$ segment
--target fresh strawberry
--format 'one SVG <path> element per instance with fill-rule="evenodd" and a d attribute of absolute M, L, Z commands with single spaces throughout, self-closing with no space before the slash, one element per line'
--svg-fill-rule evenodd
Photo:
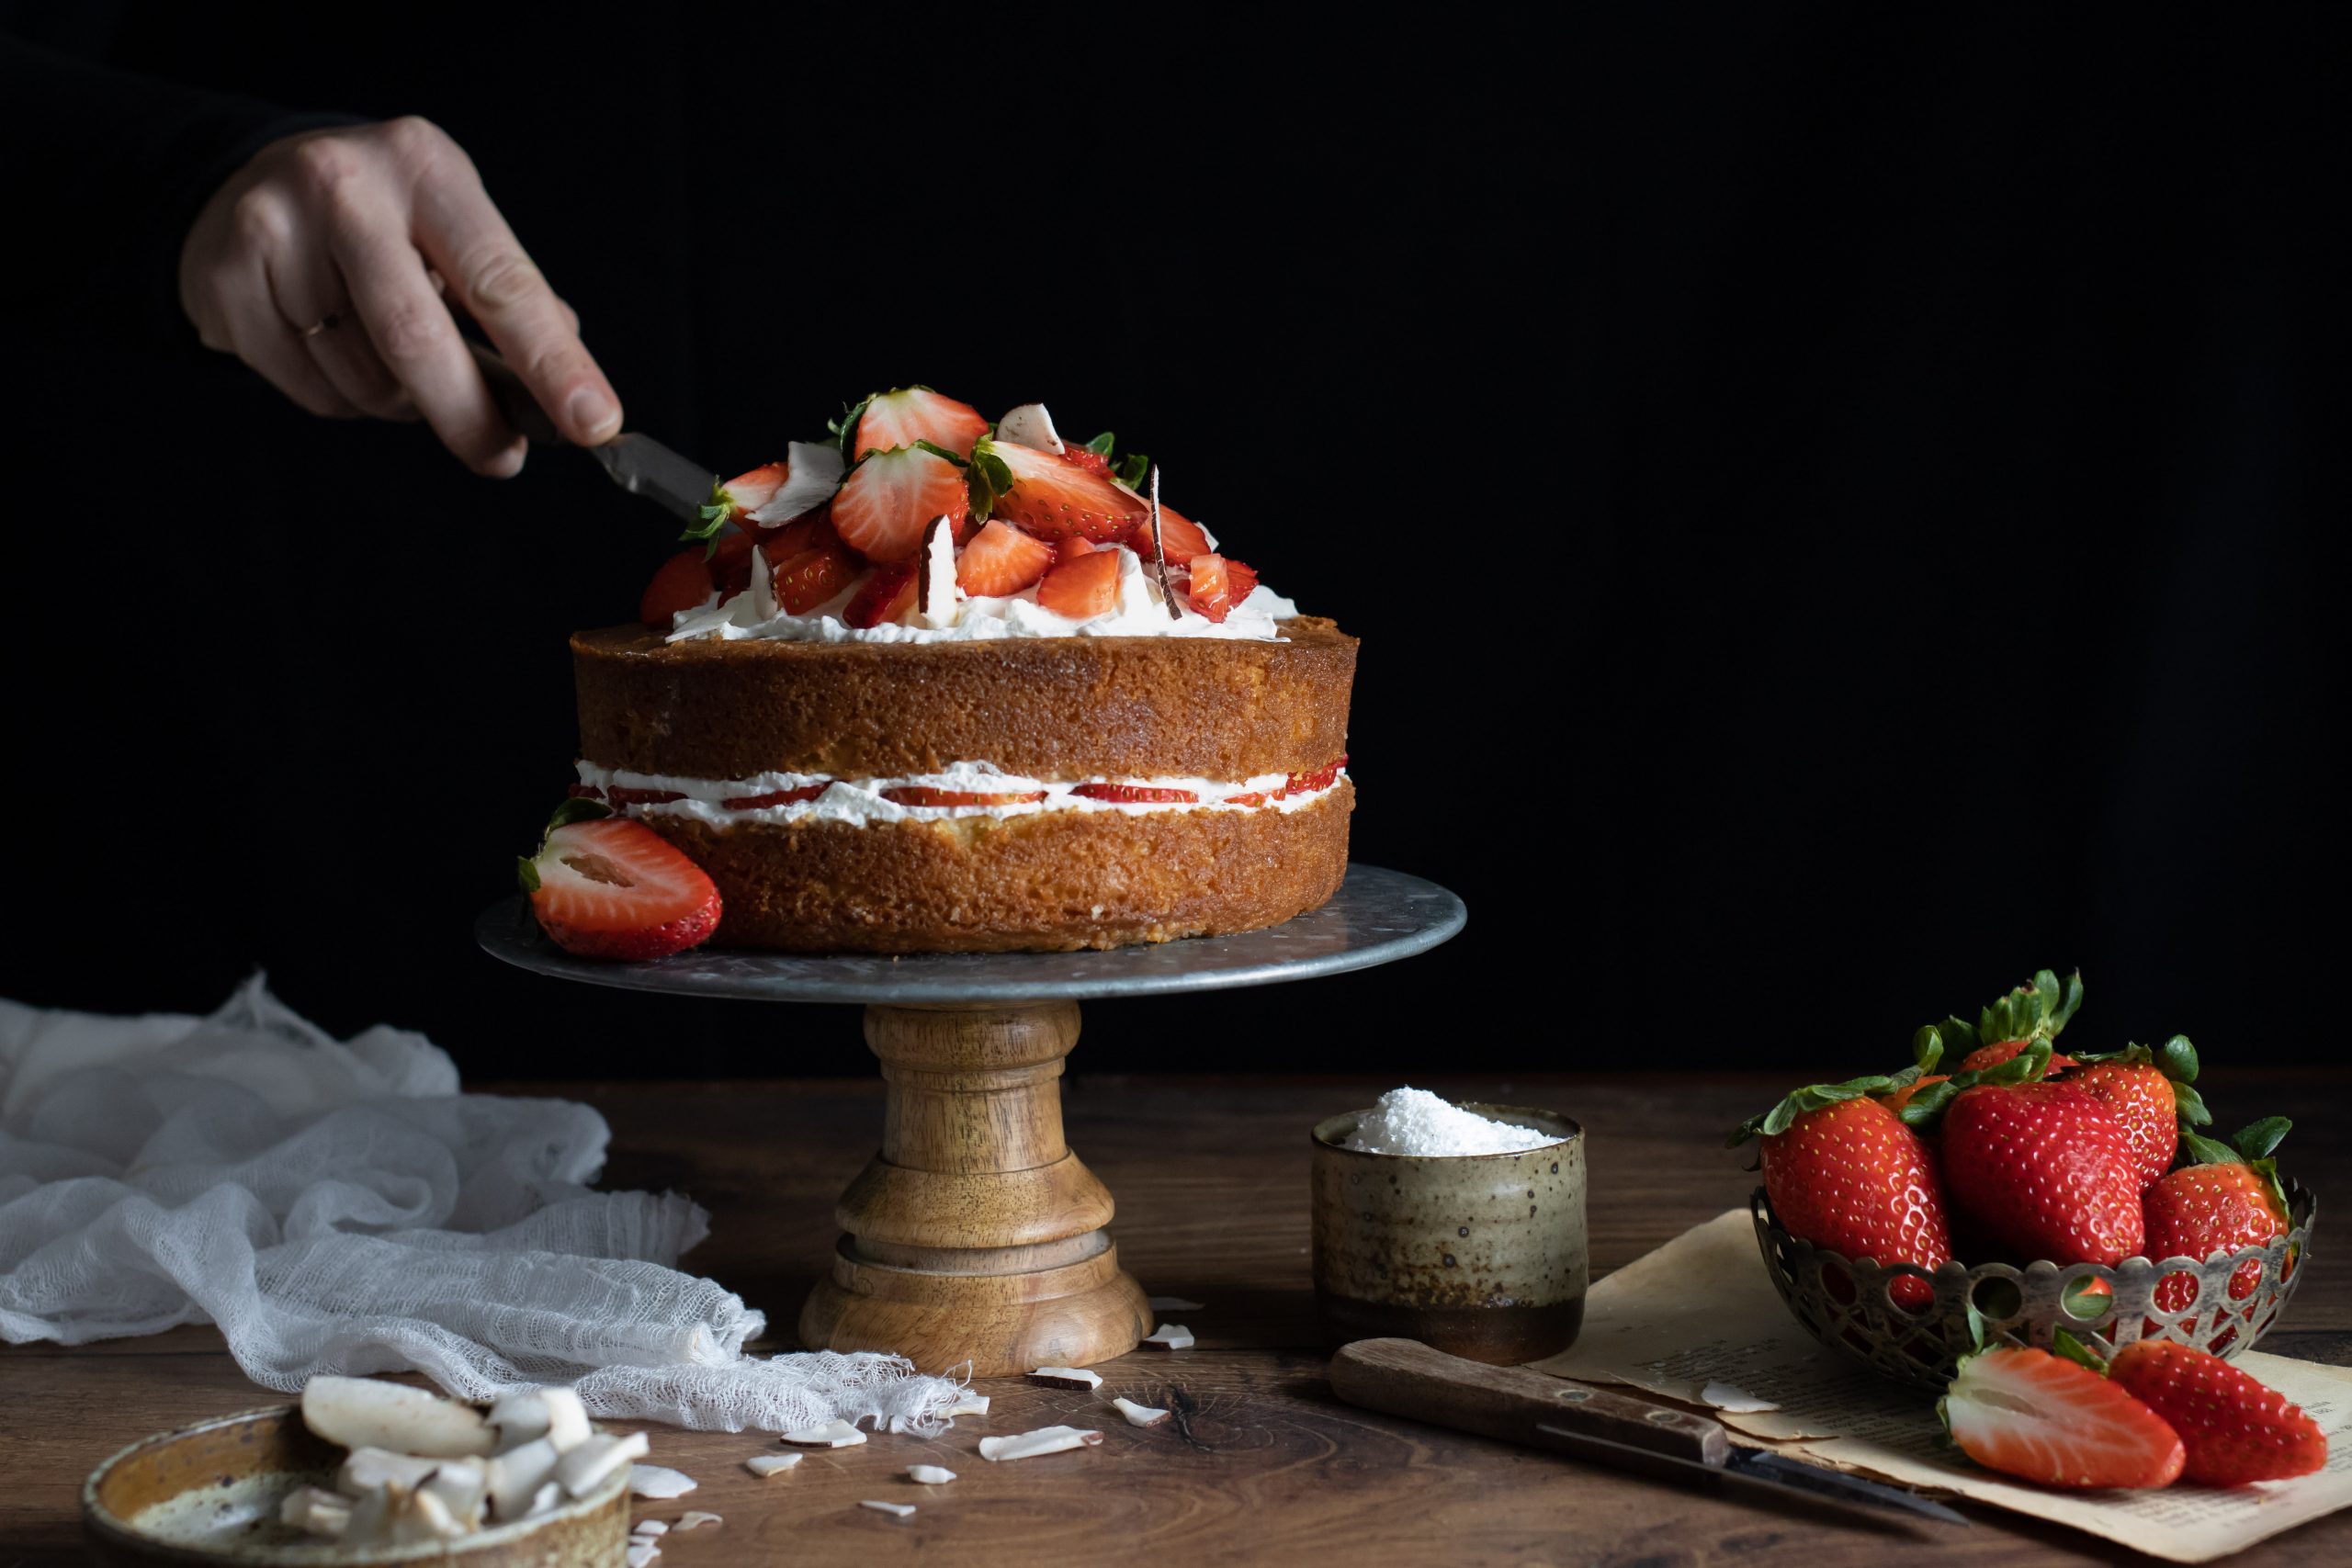
<path fill-rule="evenodd" d="M 2014 1084 L 1984 1083 L 1961 1090 L 1942 1115 L 1940 1145 L 1941 1173 L 1957 1212 L 2030 1259 L 2111 1265 L 2140 1251 L 2143 1238 L 2136 1157 L 2123 1129 L 2103 1103 L 2066 1083 L 2036 1081 Z"/>
<path fill-rule="evenodd" d="M 748 588 L 752 573 L 751 558 L 755 546 L 753 536 L 748 533 L 737 532 L 722 536 L 710 549 L 708 567 L 722 599 Z"/>
<path fill-rule="evenodd" d="M 1106 549 L 1060 560 L 1043 575 L 1038 586 L 1038 603 L 1043 607 L 1072 620 L 1083 620 L 1109 612 L 1118 604 L 1119 552 Z"/>
<path fill-rule="evenodd" d="M 2326 1463 L 2327 1439 L 2314 1420 L 2284 1396 L 2209 1352 L 2178 1342 L 2142 1339 L 2119 1349 L 2109 1366 L 2111 1380 L 2161 1416 L 2177 1432 L 2187 1451 L 2182 1478 L 2199 1484 L 2231 1486 L 2314 1473 Z"/>
<path fill-rule="evenodd" d="M 796 788 L 752 795 L 723 798 L 719 804 L 726 809 L 749 810 L 777 807 L 818 798 L 831 787 L 831 780 Z"/>
<path fill-rule="evenodd" d="M 1051 542 L 1057 562 L 1074 559 L 1101 551 L 1106 547 L 1099 546 L 1081 536 L 1070 536 Z"/>
<path fill-rule="evenodd" d="M 1002 793 L 962 792 L 927 786 L 894 786 L 882 791 L 884 798 L 903 806 L 929 807 L 987 807 L 1033 803 L 1045 800 L 1046 792 Z"/>
<path fill-rule="evenodd" d="M 910 560 L 920 547 L 930 521 L 944 514 L 953 527 L 960 527 L 968 512 L 968 498 L 962 470 L 945 457 L 919 446 L 876 452 L 851 470 L 831 502 L 831 524 L 840 537 L 870 560 L 879 563 Z"/>
<path fill-rule="evenodd" d="M 1908 1262 L 1933 1272 L 1952 1256 L 1944 1195 L 1932 1157 L 1923 1140 L 1869 1094 L 1899 1086 L 1917 1072 L 1874 1077 L 1801 1089 L 1734 1132 L 1733 1145 L 1760 1134 L 1764 1186 L 1779 1222 L 1792 1235 L 1848 1259 L 1871 1258 L 1883 1266 Z M 1905 1276 L 1890 1282 L 1892 1298 L 1905 1308 L 1926 1307 L 1934 1298 L 1928 1281 Z"/>
<path fill-rule="evenodd" d="M 2240 1131 L 2228 1145 L 2188 1132 L 2180 1138 L 2194 1161 L 2161 1178 L 2142 1194 L 2146 1256 L 2160 1262 L 2176 1256 L 2203 1260 L 2213 1255 L 2265 1245 L 2290 1227 L 2289 1212 L 2271 1155 L 2291 1124 L 2282 1118 L 2268 1118 Z M 2194 1303 L 2195 1281 L 2177 1272 L 2158 1280 L 2154 1302 L 2162 1311 L 2177 1312 Z M 2232 1273 L 2228 1290 L 2232 1300 L 2242 1300 L 2253 1293 L 2261 1277 L 2261 1262 L 2249 1259 Z"/>
<path fill-rule="evenodd" d="M 1088 446 L 1066 446 L 1060 456 L 1066 461 L 1104 479 L 1115 482 L 1116 476 L 1109 457 Z"/>
<path fill-rule="evenodd" d="M 672 626 L 675 614 L 699 607 L 711 594 L 714 578 L 702 548 L 696 547 L 672 556 L 653 575 L 641 596 L 639 610 L 640 621 L 647 626 L 665 629 Z"/>
<path fill-rule="evenodd" d="M 1247 589 L 1239 589 L 1226 559 L 1213 553 L 1196 556 L 1190 560 L 1187 595 L 1193 609 L 1212 622 L 1222 623 L 1235 604 L 1246 596 Z M 1254 586 L 1254 573 L 1250 578 Z"/>
<path fill-rule="evenodd" d="M 1148 514 L 1148 503 L 1116 484 L 1063 458 L 1015 444 L 981 441 L 972 452 L 976 485 L 984 485 L 991 499 L 992 513 L 1039 537 L 1050 539 L 1081 536 L 1098 544 L 1125 542 Z"/>
<path fill-rule="evenodd" d="M 964 546 L 957 559 L 956 584 L 968 597 L 1000 597 L 1014 593 L 1038 581 L 1056 559 L 1053 547 L 1001 521 L 990 518 Z"/>
<path fill-rule="evenodd" d="M 850 626 L 863 628 L 902 621 L 914 604 L 918 590 L 918 570 L 913 561 L 877 567 L 844 608 L 842 618 Z"/>
<path fill-rule="evenodd" d="M 803 615 L 838 595 L 857 573 L 857 565 L 828 524 L 820 519 L 805 528 L 802 523 L 788 525 L 776 537 L 760 546 L 769 564 L 772 592 L 780 608 L 788 615 Z"/>
<path fill-rule="evenodd" d="M 2021 1038 L 1986 1045 L 1971 1052 L 1960 1060 L 1959 1070 L 1964 1072 L 1984 1072 L 2012 1060 L 2031 1043 Z M 2052 1053 L 2043 1077 L 2052 1077 L 2078 1066 L 2076 1060 L 2063 1054 Z"/>
<path fill-rule="evenodd" d="M 989 423 L 970 406 L 918 385 L 869 397 L 858 416 L 854 437 L 846 455 L 854 459 L 869 452 L 911 446 L 924 441 L 967 458 L 976 442 L 988 432 Z"/>
<path fill-rule="evenodd" d="M 1211 552 L 1214 548 L 1204 530 L 1163 503 L 1160 509 L 1162 547 L 1167 559 L 1172 565 L 1181 565 Z"/>
<path fill-rule="evenodd" d="M 1319 769 L 1288 773 L 1282 788 L 1276 792 L 1277 798 L 1309 794 L 1330 787 L 1337 780 L 1340 772 L 1349 759 L 1343 754 L 1337 761 Z"/>
<path fill-rule="evenodd" d="M 1073 786 L 1070 793 L 1077 795 L 1117 803 L 1197 803 L 1199 797 L 1194 792 L 1182 789 L 1135 785 L 1112 783 L 1089 783 Z"/>
<path fill-rule="evenodd" d="M 2179 1125 L 2170 1080 L 2154 1067 L 2103 1063 L 2068 1073 L 2064 1081 L 2081 1089 L 2106 1105 L 2123 1130 L 2132 1154 L 2137 1181 L 2144 1189 L 2169 1169 L 2177 1150 Z"/>
<path fill-rule="evenodd" d="M 720 895 L 708 875 L 683 852 L 639 821 L 604 814 L 604 807 L 571 800 L 556 815 L 537 855 L 517 861 L 517 874 L 541 927 L 559 946 L 580 956 L 623 961 L 644 961 L 664 957 L 703 942 L 715 931 L 721 915 Z"/>
<path fill-rule="evenodd" d="M 2182 1473 L 2187 1456 L 2182 1438 L 2160 1414 L 2096 1371 L 2041 1349 L 2001 1348 L 1973 1354 L 1963 1359 L 1938 1409 L 1957 1445 L 1980 1465 L 2043 1484 L 2074 1488 L 2147 1488 L 2166 1486 Z"/>
<path fill-rule="evenodd" d="M 788 476 L 788 464 L 783 461 L 767 463 L 729 480 L 714 484 L 709 501 L 701 511 L 706 535 L 730 522 L 748 528 L 746 514 L 766 504 L 786 482 Z"/>

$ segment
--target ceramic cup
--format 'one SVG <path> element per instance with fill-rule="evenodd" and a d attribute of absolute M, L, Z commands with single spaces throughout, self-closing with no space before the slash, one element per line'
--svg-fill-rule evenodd
<path fill-rule="evenodd" d="M 1334 1344 L 1367 1337 L 1410 1337 L 1449 1353 L 1489 1363 L 1514 1364 L 1554 1354 L 1572 1344 L 1580 1326 L 1589 1277 L 1584 1153 L 1581 1128 L 1567 1118 L 1532 1108 L 1465 1102 L 1464 1111 L 1555 1134 L 1559 1141 L 1522 1152 L 1472 1156 L 1397 1156 L 1343 1148 L 1365 1111 L 1329 1118 L 1314 1128 L 1312 1182 L 1313 1279 L 1323 1322 Z"/>

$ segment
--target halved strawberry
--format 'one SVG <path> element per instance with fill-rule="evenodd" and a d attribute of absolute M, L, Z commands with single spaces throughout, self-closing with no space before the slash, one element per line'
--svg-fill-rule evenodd
<path fill-rule="evenodd" d="M 857 565 L 827 523 L 820 520 L 809 525 L 796 522 L 780 531 L 777 537 L 760 546 L 769 563 L 772 591 L 781 610 L 789 615 L 802 615 L 838 595 L 856 574 Z"/>
<path fill-rule="evenodd" d="M 952 528 L 959 528 L 970 508 L 963 471 L 948 459 L 924 448 L 910 446 L 871 454 L 850 472 L 831 502 L 831 524 L 841 538 L 871 561 L 896 562 L 913 558 L 931 521 L 945 514 Z"/>
<path fill-rule="evenodd" d="M 2185 1479 L 2203 1485 L 2230 1486 L 2315 1473 L 2327 1463 L 2327 1438 L 2312 1417 L 2284 1396 L 2214 1355 L 2185 1344 L 2144 1338 L 2120 1348 L 2109 1364 L 2109 1378 L 2164 1418 L 2177 1432 L 2186 1448 Z"/>
<path fill-rule="evenodd" d="M 666 629 L 672 626 L 675 614 L 699 607 L 708 597 L 713 588 L 713 575 L 702 548 L 696 547 L 674 554 L 658 569 L 641 595 L 639 610 L 640 622 L 650 626 Z"/>
<path fill-rule="evenodd" d="M 2187 1456 L 2181 1438 L 2165 1419 L 2125 1389 L 2088 1368 L 2038 1348 L 1989 1349 L 1965 1358 L 1938 1409 L 1955 1441 L 1969 1457 L 1988 1468 L 2052 1486 L 2085 1488 L 2165 1486 L 2181 1474 Z"/>
<path fill-rule="evenodd" d="M 1163 503 L 1160 509 L 1162 543 L 1165 555 L 1170 565 L 1182 565 L 1199 556 L 1210 553 L 1214 548 L 1204 530 Z"/>
<path fill-rule="evenodd" d="M 831 780 L 793 789 L 752 795 L 722 798 L 720 804 L 725 809 L 750 810 L 786 805 L 818 798 L 831 787 Z"/>
<path fill-rule="evenodd" d="M 1330 787 L 1337 780 L 1340 772 L 1349 759 L 1343 754 L 1337 761 L 1317 770 L 1290 773 L 1286 776 L 1285 783 L 1277 793 L 1278 797 L 1308 794 Z"/>
<path fill-rule="evenodd" d="M 875 395 L 865 403 L 849 454 L 854 458 L 871 451 L 903 447 L 927 441 L 964 457 L 969 456 L 977 440 L 987 433 L 989 423 L 970 406 L 918 385 Z"/>
<path fill-rule="evenodd" d="M 744 521 L 747 513 L 767 503 L 786 482 L 788 476 L 788 463 L 775 460 L 732 479 L 714 484 L 709 501 L 702 509 L 704 536 L 730 522 L 749 527 Z"/>
<path fill-rule="evenodd" d="M 1044 800 L 1047 792 L 1007 793 L 985 793 L 961 792 L 926 786 L 895 786 L 882 791 L 884 798 L 903 806 L 930 807 L 986 807 L 1032 803 Z"/>
<path fill-rule="evenodd" d="M 570 953 L 594 958 L 635 962 L 661 958 L 701 943 L 717 929 L 721 912 L 720 894 L 708 875 L 683 852 L 639 821 L 610 816 L 579 818 L 602 809 L 583 803 L 570 803 L 559 812 L 537 855 L 518 861 L 517 874 L 540 925 L 551 940 Z"/>
<path fill-rule="evenodd" d="M 1068 560 L 1096 553 L 1106 547 L 1080 536 L 1070 536 L 1052 542 L 1051 546 L 1057 561 Z"/>
<path fill-rule="evenodd" d="M 1204 554 L 1193 557 L 1189 564 L 1190 578 L 1187 594 L 1193 609 L 1212 622 L 1223 622 L 1235 605 L 1240 603 L 1256 585 L 1256 573 L 1240 562 L 1231 562 L 1216 554 Z"/>
<path fill-rule="evenodd" d="M 916 602 L 918 571 L 915 563 L 909 561 L 878 567 L 844 608 L 842 618 L 850 626 L 863 628 L 901 621 Z"/>
<path fill-rule="evenodd" d="M 1001 521 L 990 518 L 964 546 L 957 560 L 956 583 L 967 596 L 1000 597 L 1014 593 L 1038 581 L 1056 559 L 1053 547 Z"/>
<path fill-rule="evenodd" d="M 1014 444 L 982 441 L 973 448 L 973 464 L 994 494 L 993 513 L 1040 537 L 1057 539 L 1078 535 L 1101 545 L 1125 541 L 1148 515 L 1148 504 L 1114 483 L 1068 459 Z"/>
<path fill-rule="evenodd" d="M 1084 620 L 1112 611 L 1118 602 L 1119 552 L 1106 549 L 1059 560 L 1039 580 L 1037 603 L 1045 608 L 1072 620 Z"/>
<path fill-rule="evenodd" d="M 723 598 L 749 587 L 752 571 L 751 558 L 755 546 L 752 535 L 737 531 L 721 536 L 710 552 L 707 563 L 710 574 Z"/>
<path fill-rule="evenodd" d="M 1112 783 L 1089 783 L 1072 786 L 1071 795 L 1120 803 L 1197 803 L 1199 796 L 1193 792 L 1182 789 L 1135 785 Z"/>
<path fill-rule="evenodd" d="M 1060 456 L 1067 461 L 1107 480 L 1115 479 L 1114 471 L 1109 457 L 1086 446 L 1066 446 Z"/>

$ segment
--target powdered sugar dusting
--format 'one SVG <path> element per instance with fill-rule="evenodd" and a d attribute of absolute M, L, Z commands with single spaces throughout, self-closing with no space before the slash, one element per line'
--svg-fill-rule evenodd
<path fill-rule="evenodd" d="M 1483 1117 L 1459 1108 L 1431 1092 L 1401 1087 L 1382 1095 L 1342 1145 L 1349 1150 L 1376 1154 L 1421 1156 L 1470 1156 L 1521 1152 L 1562 1141 L 1557 1134 Z"/>

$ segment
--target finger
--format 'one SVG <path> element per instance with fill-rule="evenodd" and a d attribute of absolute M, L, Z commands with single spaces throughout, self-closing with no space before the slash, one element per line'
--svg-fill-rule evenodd
<path fill-rule="evenodd" d="M 429 261 L 445 276 L 458 304 L 478 321 L 569 441 L 595 446 L 617 434 L 623 422 L 618 399 L 578 335 L 576 319 L 550 289 L 469 166 L 458 167 L 418 187 L 415 238 Z"/>
<path fill-rule="evenodd" d="M 312 244 L 273 257 L 264 267 L 277 310 L 324 377 L 347 401 L 371 416 L 390 420 L 414 419 L 415 411 L 404 389 L 382 361 L 356 315 L 347 287 L 323 245 Z"/>
<path fill-rule="evenodd" d="M 501 415 L 446 307 L 427 278 L 423 260 L 401 227 L 366 207 L 338 204 L 329 226 L 331 250 L 373 349 L 445 446 L 478 473 L 507 478 L 522 467 L 525 443 Z"/>
<path fill-rule="evenodd" d="M 279 313 L 256 259 L 242 277 L 223 278 L 212 293 L 230 346 L 241 359 L 309 412 L 327 417 L 357 418 L 363 412 L 334 386 Z"/>

